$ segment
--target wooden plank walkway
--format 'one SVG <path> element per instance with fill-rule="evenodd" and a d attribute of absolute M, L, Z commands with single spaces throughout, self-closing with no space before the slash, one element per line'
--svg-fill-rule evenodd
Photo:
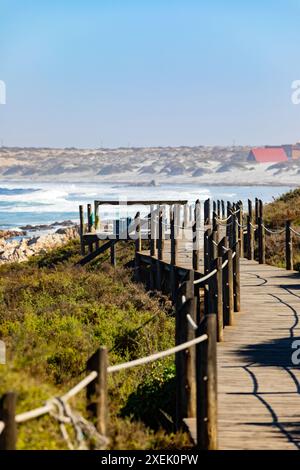
<path fill-rule="evenodd" d="M 300 450 L 300 367 L 294 366 L 291 361 L 293 340 L 300 337 L 300 277 L 298 273 L 266 265 L 260 265 L 256 262 L 243 259 L 241 263 L 241 288 L 242 312 L 236 315 L 235 326 L 225 328 L 224 342 L 218 344 L 218 401 L 219 415 L 218 424 L 220 449 L 253 450 L 273 449 Z M 186 420 L 194 440 L 196 434 L 195 419 Z"/>
<path fill-rule="evenodd" d="M 265 265 L 260 265 L 256 262 L 241 258 L 241 313 L 235 313 L 235 325 L 224 329 L 224 342 L 218 344 L 218 424 L 219 450 L 265 450 L 269 449 L 300 450 L 300 366 L 293 365 L 291 359 L 293 351 L 292 342 L 300 337 L 300 273 Z M 187 239 L 178 241 L 178 266 L 191 269 L 192 265 L 191 254 L 192 248 L 191 235 Z M 192 437 L 196 442 L 196 419 L 185 419 Z M 167 239 L 165 243 L 164 262 L 170 262 L 170 243 Z"/>

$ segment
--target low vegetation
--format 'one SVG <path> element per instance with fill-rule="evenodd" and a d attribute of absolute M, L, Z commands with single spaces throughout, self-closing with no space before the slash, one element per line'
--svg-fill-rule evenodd
<path fill-rule="evenodd" d="M 130 269 L 122 267 L 112 268 L 104 258 L 88 267 L 74 266 L 80 249 L 76 241 L 64 247 L 25 263 L 2 266 L 0 270 L 0 337 L 5 341 L 7 348 L 7 364 L 0 366 L 0 394 L 12 389 L 18 393 L 17 412 L 22 412 L 42 405 L 49 397 L 58 396 L 84 377 L 87 358 L 101 345 L 106 345 L 109 350 L 109 362 L 114 364 L 141 357 L 174 346 L 174 320 L 170 303 L 166 298 L 147 295 L 142 286 L 132 282 Z M 174 379 L 173 357 L 141 367 L 109 376 L 109 401 L 110 421 L 109 426 L 110 448 L 117 449 L 183 448 L 190 445 L 187 435 L 174 432 Z M 67 447 L 60 433 L 58 423 L 49 415 L 18 426 L 18 449 L 63 449 Z M 83 391 L 70 405 L 85 415 L 85 393 Z M 122 259 L 121 266 L 133 256 L 128 244 L 124 244 L 117 249 Z"/>
<path fill-rule="evenodd" d="M 300 188 L 286 193 L 265 207 L 265 224 L 273 230 L 284 229 L 287 220 L 291 221 L 293 228 L 300 233 Z M 285 232 L 278 235 L 266 235 L 266 252 L 267 262 L 276 266 L 285 267 Z M 296 270 L 300 270 L 300 238 L 293 234 L 294 262 L 294 267 Z"/>

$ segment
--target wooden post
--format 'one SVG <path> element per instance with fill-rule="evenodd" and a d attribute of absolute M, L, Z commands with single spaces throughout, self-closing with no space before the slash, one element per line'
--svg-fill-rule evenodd
<path fill-rule="evenodd" d="M 204 203 L 204 225 L 211 225 L 211 203 L 210 199 L 207 199 Z"/>
<path fill-rule="evenodd" d="M 217 202 L 217 215 L 219 219 L 221 216 L 221 202 L 219 199 Z"/>
<path fill-rule="evenodd" d="M 239 211 L 237 220 L 238 222 L 238 233 L 239 241 L 240 253 L 240 257 L 243 258 L 244 256 L 244 236 L 243 217 L 243 204 L 240 200 L 239 205 Z"/>
<path fill-rule="evenodd" d="M 152 203 L 150 206 L 150 213 L 148 221 L 148 237 L 150 248 L 150 253 L 151 251 L 151 247 L 152 231 L 152 214 L 154 210 L 154 206 Z"/>
<path fill-rule="evenodd" d="M 142 246 L 141 229 L 140 216 L 140 212 L 137 212 L 136 216 L 135 217 L 135 228 L 136 232 L 135 237 L 135 251 L 137 252 L 141 252 L 142 250 Z"/>
<path fill-rule="evenodd" d="M 216 258 L 217 258 L 218 252 L 218 235 L 217 231 L 213 231 L 211 234 L 210 239 L 210 262 L 209 271 L 212 269 Z"/>
<path fill-rule="evenodd" d="M 217 273 L 209 279 L 208 283 L 209 287 L 209 308 L 206 314 L 213 313 L 217 314 L 217 341 L 223 341 L 223 283 L 222 264 L 223 262 L 222 257 L 218 257 L 212 261 L 211 269 L 217 269 Z"/>
<path fill-rule="evenodd" d="M 262 219 L 259 215 L 258 220 L 258 250 L 259 264 L 265 264 L 266 260 L 265 251 L 266 244 L 265 246 L 265 230 Z"/>
<path fill-rule="evenodd" d="M 289 270 L 293 270 L 293 247 L 292 238 L 291 225 L 291 221 L 287 221 L 286 224 L 286 269 Z"/>
<path fill-rule="evenodd" d="M 204 234 L 204 274 L 208 274 L 209 273 L 210 265 L 210 237 L 212 233 L 212 231 L 211 229 L 207 229 Z"/>
<path fill-rule="evenodd" d="M 94 210 L 95 218 L 94 222 L 95 232 L 100 231 L 101 227 L 101 223 L 99 213 L 99 205 L 96 200 L 94 203 Z"/>
<path fill-rule="evenodd" d="M 201 223 L 201 204 L 199 199 L 197 199 L 195 203 L 194 215 L 194 219 L 199 227 L 200 227 Z"/>
<path fill-rule="evenodd" d="M 159 212 L 158 231 L 158 258 L 159 260 L 163 260 L 164 250 L 164 237 L 163 218 L 163 212 L 161 209 Z"/>
<path fill-rule="evenodd" d="M 204 274 L 208 274 L 210 270 L 211 262 L 211 239 L 212 231 L 211 229 L 207 229 L 204 234 Z M 204 306 L 205 312 L 209 311 L 210 298 L 209 293 L 209 285 L 205 283 L 204 290 Z"/>
<path fill-rule="evenodd" d="M 92 231 L 92 213 L 91 204 L 87 204 L 87 217 L 88 221 L 87 226 L 88 224 L 88 233 L 91 233 Z M 89 254 L 93 252 L 93 243 L 89 242 L 88 247 Z"/>
<path fill-rule="evenodd" d="M 252 202 L 249 198 L 248 200 L 248 215 L 250 218 L 251 222 L 253 222 L 253 207 Z"/>
<path fill-rule="evenodd" d="M 224 329 L 223 320 L 223 267 L 222 269 L 223 258 L 221 257 L 217 257 L 216 262 L 217 271 L 216 278 L 216 284 L 217 306 L 217 341 L 219 342 L 223 341 L 223 327 Z"/>
<path fill-rule="evenodd" d="M 115 267 L 116 265 L 116 245 L 114 242 L 110 248 L 110 261 L 111 265 Z"/>
<path fill-rule="evenodd" d="M 186 378 L 187 410 L 187 418 L 196 418 L 196 348 L 192 347 L 186 350 Z M 195 295 L 194 282 L 194 272 L 190 270 L 189 279 L 186 291 L 187 307 L 186 314 L 183 319 L 185 322 L 187 331 L 185 341 L 189 341 L 195 339 L 196 334 L 195 330 L 191 326 L 186 317 L 186 315 L 190 315 L 194 322 L 196 322 L 196 309 L 197 303 Z"/>
<path fill-rule="evenodd" d="M 140 280 L 140 258 L 139 253 L 141 252 L 142 248 L 141 230 L 140 219 L 140 212 L 137 212 L 137 213 L 135 217 L 135 278 L 138 283 Z"/>
<path fill-rule="evenodd" d="M 96 429 L 101 435 L 106 436 L 107 434 L 108 412 L 108 402 L 107 379 L 108 357 L 107 347 L 100 347 L 87 362 L 87 370 L 97 372 L 97 376 L 87 387 L 87 410 L 90 416 L 96 419 Z"/>
<path fill-rule="evenodd" d="M 228 276 L 227 280 L 228 284 L 227 288 L 228 290 L 228 298 L 227 296 L 228 304 L 228 325 L 231 326 L 234 324 L 234 301 L 233 280 L 233 253 L 231 249 L 229 249 L 227 255 L 228 263 L 227 267 L 228 271 Z"/>
<path fill-rule="evenodd" d="M 189 215 L 188 208 L 188 204 L 185 204 L 184 207 L 184 226 L 185 230 L 187 229 L 188 225 Z"/>
<path fill-rule="evenodd" d="M 171 265 L 176 265 L 177 263 L 177 252 L 178 246 L 176 234 L 175 223 L 175 215 L 174 210 L 171 215 L 170 224 L 170 228 L 171 248 Z"/>
<path fill-rule="evenodd" d="M 228 241 L 227 237 L 223 237 L 220 241 L 218 245 L 218 257 L 225 257 L 223 256 L 227 253 L 226 248 L 228 248 Z M 224 249 L 225 247 L 225 251 Z"/>
<path fill-rule="evenodd" d="M 198 335 L 206 333 L 209 339 L 196 346 L 197 383 L 197 447 L 201 450 L 218 450 L 217 424 L 218 408 L 217 404 L 218 400 L 217 389 L 217 373 L 216 320 L 216 314 L 207 315 L 199 328 Z"/>
<path fill-rule="evenodd" d="M 101 228 L 101 226 L 99 214 L 99 205 L 96 200 L 95 202 L 94 200 L 94 212 L 95 216 L 94 221 L 94 229 L 95 233 L 100 232 Z M 98 249 L 100 245 L 99 240 L 99 238 L 95 243 L 95 248 Z"/>
<path fill-rule="evenodd" d="M 191 203 L 189 206 L 189 221 L 192 222 L 193 220 L 193 211 L 194 213 L 193 209 L 193 205 Z"/>
<path fill-rule="evenodd" d="M 213 215 L 213 227 L 212 227 L 214 232 L 217 232 L 218 235 L 219 230 L 219 226 L 217 217 L 218 217 L 216 212 L 214 210 Z"/>
<path fill-rule="evenodd" d="M 233 280 L 234 302 L 234 311 L 236 312 L 240 312 L 241 308 L 240 307 L 240 251 L 239 244 L 236 244 L 235 251 L 235 256 L 233 260 Z"/>
<path fill-rule="evenodd" d="M 255 201 L 255 223 L 258 224 L 259 212 L 259 200 L 256 196 Z"/>
<path fill-rule="evenodd" d="M 249 214 L 247 217 L 247 256 L 249 260 L 254 260 L 254 236 L 252 224 L 252 218 Z"/>
<path fill-rule="evenodd" d="M 229 242 L 229 246 L 231 246 L 231 229 L 232 217 L 230 217 L 232 213 L 232 206 L 230 202 L 231 201 L 227 201 L 227 210 L 226 217 L 228 220 L 227 219 L 226 231 L 226 235 L 228 238 Z"/>
<path fill-rule="evenodd" d="M 84 235 L 85 230 L 84 223 L 84 210 L 82 205 L 79 206 L 80 225 L 80 237 L 81 253 L 84 257 L 85 253 L 85 246 L 83 237 Z"/>
<path fill-rule="evenodd" d="M 215 212 L 216 214 L 217 210 L 217 204 L 215 200 L 213 202 L 213 212 Z"/>
<path fill-rule="evenodd" d="M 90 233 L 92 230 L 93 225 L 92 220 L 92 211 L 91 204 L 87 204 L 87 209 L 88 225 L 88 232 Z"/>
<path fill-rule="evenodd" d="M 177 303 L 176 302 L 177 280 L 177 272 L 176 267 L 177 261 L 177 257 L 178 239 L 177 241 L 175 222 L 176 211 L 175 206 L 174 208 L 170 215 L 170 227 L 171 249 L 171 270 L 170 274 L 171 280 L 171 292 L 173 304 Z"/>
<path fill-rule="evenodd" d="M 157 249 L 156 245 L 157 235 L 157 225 L 158 212 L 154 210 L 152 205 L 151 211 L 150 226 L 151 224 L 150 252 L 151 256 L 154 257 L 157 255 Z"/>
<path fill-rule="evenodd" d="M 179 229 L 181 222 L 181 206 L 178 204 L 176 204 L 174 210 L 175 208 L 175 214 L 174 212 L 175 218 L 174 216 L 175 224 L 175 231 L 176 237 L 177 239 L 181 239 L 182 234 L 180 228 Z"/>
<path fill-rule="evenodd" d="M 162 284 L 162 270 L 161 261 L 163 258 L 163 214 L 161 209 L 159 209 L 158 216 L 158 233 L 157 246 L 157 250 L 158 256 L 156 262 L 156 289 L 161 292 Z"/>
<path fill-rule="evenodd" d="M 196 417 L 196 394 L 195 347 L 188 350 L 182 351 L 175 355 L 176 373 L 176 425 L 177 429 L 181 428 L 183 423 L 183 419 L 187 417 Z M 186 283 L 185 296 L 185 304 L 182 305 L 181 293 L 176 303 L 176 317 L 175 321 L 176 325 L 175 338 L 176 345 L 181 344 L 195 337 L 195 333 L 189 326 L 187 318 L 188 313 L 195 322 L 196 320 L 196 300 L 194 296 L 194 273 L 191 269 L 189 272 L 189 278 Z"/>
<path fill-rule="evenodd" d="M 12 392 L 8 392 L 1 397 L 0 404 L 0 421 L 4 422 L 5 426 L 0 436 L 0 450 L 16 450 L 17 432 L 17 427 L 15 419 L 16 409 L 16 393 Z"/>
<path fill-rule="evenodd" d="M 224 219 L 226 214 L 225 213 L 225 204 L 224 200 L 221 200 L 221 204 L 222 218 Z"/>
<path fill-rule="evenodd" d="M 233 251 L 235 251 L 235 247 L 238 243 L 239 238 L 239 234 L 237 220 L 238 215 L 235 213 L 232 216 L 231 223 L 232 221 L 232 235 L 231 233 L 232 239 L 232 243 L 231 248 L 232 246 Z M 237 206 L 235 206 L 235 211 L 236 213 L 237 207 Z"/>
<path fill-rule="evenodd" d="M 263 221 L 264 213 L 264 205 L 262 200 L 259 200 L 259 217 L 263 218 L 262 219 Z"/>
<path fill-rule="evenodd" d="M 219 255 L 224 251 L 222 247 L 224 246 L 227 251 L 225 251 L 224 261 L 228 261 L 227 265 L 223 268 L 223 318 L 224 326 L 232 325 L 233 323 L 234 298 L 233 291 L 233 267 L 232 250 L 228 248 L 229 244 L 227 236 L 220 242 L 219 249 Z"/>
<path fill-rule="evenodd" d="M 195 271 L 199 271 L 200 267 L 200 255 L 199 238 L 200 240 L 199 227 L 197 221 L 195 221 L 193 225 L 193 255 L 192 260 L 193 268 Z"/>

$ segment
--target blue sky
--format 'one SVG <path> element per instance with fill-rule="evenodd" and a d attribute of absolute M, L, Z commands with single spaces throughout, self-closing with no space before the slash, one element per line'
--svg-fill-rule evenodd
<path fill-rule="evenodd" d="M 272 144 L 300 141 L 300 107 L 291 103 L 291 82 L 300 78 L 300 0 L 239 1 L 235 0 L 150 0 L 0 0 L 0 79 L 5 81 L 7 88 L 7 105 L 0 105 L 0 137 L 5 145 L 63 147 L 67 146 L 94 147 L 191 145 Z"/>

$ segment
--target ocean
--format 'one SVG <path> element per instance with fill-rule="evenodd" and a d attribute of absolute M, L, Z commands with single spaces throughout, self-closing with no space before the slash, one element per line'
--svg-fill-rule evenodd
<path fill-rule="evenodd" d="M 40 183 L 0 182 L 0 229 L 14 229 L 26 225 L 49 224 L 67 220 L 78 221 L 78 205 L 92 203 L 95 199 L 104 200 L 126 200 L 138 199 L 143 200 L 152 199 L 156 200 L 170 199 L 186 199 L 193 203 L 197 199 L 204 200 L 208 198 L 229 200 L 233 201 L 240 200 L 246 202 L 248 198 L 253 199 L 260 197 L 264 202 L 268 202 L 292 188 L 284 186 L 200 186 L 189 184 L 165 184 L 155 187 L 148 187 L 108 183 L 56 183 Z M 101 207 L 101 220 L 114 218 L 114 213 L 112 207 L 105 206 Z M 120 216 L 132 215 L 138 209 L 129 207 L 121 210 Z"/>

